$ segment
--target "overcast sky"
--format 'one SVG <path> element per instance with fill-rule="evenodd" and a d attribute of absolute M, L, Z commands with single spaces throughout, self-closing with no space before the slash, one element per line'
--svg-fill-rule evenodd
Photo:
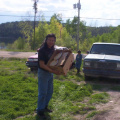
<path fill-rule="evenodd" d="M 85 21 L 87 26 L 116 26 L 120 25 L 120 0 L 80 0 L 81 5 L 80 16 L 80 20 Z M 19 21 L 25 19 L 29 19 L 33 20 L 35 18 L 29 18 L 26 16 L 34 16 L 33 3 L 35 2 L 32 0 L 0 0 L 0 23 L 4 23 L 8 22 Z M 54 13 L 59 14 L 63 17 L 62 18 L 63 22 L 66 22 L 67 19 L 71 19 L 72 20 L 74 16 L 78 16 L 78 9 L 73 9 L 73 4 L 79 3 L 78 2 L 78 0 L 39 0 L 37 8 L 38 8 L 37 16 L 42 15 L 44 15 L 45 20 L 48 21 L 50 18 Z"/>

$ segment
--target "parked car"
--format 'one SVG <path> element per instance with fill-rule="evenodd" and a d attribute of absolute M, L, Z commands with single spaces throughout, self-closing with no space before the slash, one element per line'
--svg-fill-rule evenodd
<path fill-rule="evenodd" d="M 114 43 L 94 43 L 92 46 L 92 47 L 88 54 L 84 59 L 83 66 L 83 70 L 85 77 L 85 79 L 89 79 L 91 77 L 104 77 L 111 78 L 120 79 L 120 44 Z"/>
<path fill-rule="evenodd" d="M 35 55 L 30 56 L 27 60 L 26 62 L 26 66 L 30 68 L 32 70 L 30 71 L 37 70 L 38 66 L 38 52 L 36 52 Z"/>
<path fill-rule="evenodd" d="M 26 64 L 26 66 L 30 68 L 32 70 L 30 71 L 37 70 L 38 66 L 38 52 L 39 48 L 36 53 L 34 53 L 36 54 L 31 56 L 27 59 Z M 60 50 L 64 49 L 68 49 L 69 48 L 59 46 L 55 46 L 55 49 L 60 49 Z M 71 69 L 74 68 L 74 62 L 71 67 Z"/>

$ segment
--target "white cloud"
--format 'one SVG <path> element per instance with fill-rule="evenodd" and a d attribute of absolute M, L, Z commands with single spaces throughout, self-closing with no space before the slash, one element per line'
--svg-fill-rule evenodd
<path fill-rule="evenodd" d="M 24 2 L 21 1 L 18 1 L 18 0 L 11 0 L 11 1 L 10 0 L 4 0 L 4 1 L 0 0 L 0 4 L 2 6 L 2 8 L 0 8 L 0 10 L 4 10 L 4 11 L 14 11 L 15 12 L 15 11 L 27 11 L 31 9 L 33 5 L 32 5 L 33 4 L 31 0 L 24 0 Z M 2 5 L 1 4 L 2 4 Z"/>
<path fill-rule="evenodd" d="M 98 19 L 94 20 L 93 18 L 93 21 L 98 21 L 100 25 L 110 24 L 112 23 L 113 26 L 115 26 L 119 25 L 119 21 L 117 20 L 103 20 L 106 19 L 120 19 L 120 15 L 118 11 L 120 11 L 120 1 L 118 0 L 105 0 L 101 2 L 101 0 L 95 0 L 97 1 L 92 0 L 88 1 L 90 0 L 83 0 L 85 1 L 80 0 L 82 1 L 82 5 L 81 16 L 85 17 L 94 18 L 105 18 L 101 20 Z M 91 20 L 87 20 L 88 22 Z"/>
<path fill-rule="evenodd" d="M 81 20 L 85 20 L 89 26 L 89 24 L 96 24 L 102 26 L 106 24 L 111 24 L 114 26 L 115 26 L 119 25 L 120 21 L 118 20 L 103 20 L 106 19 L 120 19 L 120 13 L 119 15 L 120 7 L 120 1 L 118 0 L 103 0 L 105 1 L 97 0 L 80 0 L 82 8 L 80 11 L 80 14 Z M 54 13 L 58 13 L 62 14 L 64 20 L 78 15 L 77 9 L 73 9 L 73 4 L 78 3 L 78 0 L 39 0 L 38 5 L 38 11 L 44 11 L 42 12 L 46 18 L 47 19 L 49 18 L 45 16 L 50 16 L 54 14 Z M 34 1 L 30 0 L 26 0 L 22 1 L 18 0 L 0 0 L 0 14 L 8 14 L 27 15 L 25 14 L 29 11 L 33 12 L 33 5 Z M 105 18 L 103 19 L 87 19 L 89 18 Z"/>

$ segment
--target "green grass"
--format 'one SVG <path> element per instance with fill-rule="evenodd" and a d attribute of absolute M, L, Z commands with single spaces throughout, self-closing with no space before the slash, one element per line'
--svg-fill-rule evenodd
<path fill-rule="evenodd" d="M 3 59 L 0 64 L 0 97 L 1 104 L 0 111 L 0 115 L 1 113 L 3 117 L 2 118 L 8 119 L 8 118 L 12 119 L 18 117 L 16 116 L 24 115 L 28 113 L 32 112 L 33 109 L 35 109 L 35 105 L 37 101 L 37 89 L 36 87 L 37 81 L 34 77 L 32 78 L 33 75 L 26 74 L 25 71 L 27 71 L 27 68 L 23 65 L 25 64 L 25 60 L 15 59 L 7 59 L 9 60 Z M 32 106 L 30 105 L 33 104 Z"/>
<path fill-rule="evenodd" d="M 37 116 L 37 115 L 32 116 L 35 112 L 37 105 L 38 87 L 37 76 L 37 72 L 32 72 L 26 67 L 25 63 L 26 59 L 22 59 L 14 58 L 7 59 L 1 58 L 0 61 L 0 120 L 10 120 L 14 119 L 21 120 L 39 120 Z M 50 117 L 51 119 L 52 120 L 72 120 L 74 119 L 74 115 L 79 114 L 83 115 L 84 114 L 88 114 L 89 111 L 95 111 L 96 109 L 94 105 L 95 104 L 103 103 L 107 102 L 108 94 L 103 92 L 101 93 L 95 93 L 93 90 L 93 86 L 90 85 L 85 83 L 83 73 L 79 74 L 76 75 L 76 69 L 72 69 L 66 76 L 58 76 L 54 75 L 54 91 L 53 96 L 50 102 L 49 107 L 54 111 L 50 114 L 46 113 L 49 120 Z M 81 81 L 81 84 L 76 84 Z M 87 102 L 84 101 L 87 99 Z"/>
<path fill-rule="evenodd" d="M 91 118 L 97 114 L 99 114 L 99 111 L 93 111 L 87 115 L 87 118 Z"/>
<path fill-rule="evenodd" d="M 105 92 L 101 93 L 98 93 L 91 95 L 90 99 L 91 98 L 89 101 L 90 104 L 94 104 L 97 103 L 95 104 L 100 103 L 107 103 L 108 101 L 108 97 L 110 96 L 106 93 Z"/>

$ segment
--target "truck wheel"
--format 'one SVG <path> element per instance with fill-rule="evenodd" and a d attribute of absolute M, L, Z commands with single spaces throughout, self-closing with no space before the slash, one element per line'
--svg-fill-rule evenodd
<path fill-rule="evenodd" d="M 91 79 L 89 76 L 84 75 L 85 80 L 87 81 Z"/>
<path fill-rule="evenodd" d="M 34 68 L 30 68 L 31 71 L 34 71 Z"/>

